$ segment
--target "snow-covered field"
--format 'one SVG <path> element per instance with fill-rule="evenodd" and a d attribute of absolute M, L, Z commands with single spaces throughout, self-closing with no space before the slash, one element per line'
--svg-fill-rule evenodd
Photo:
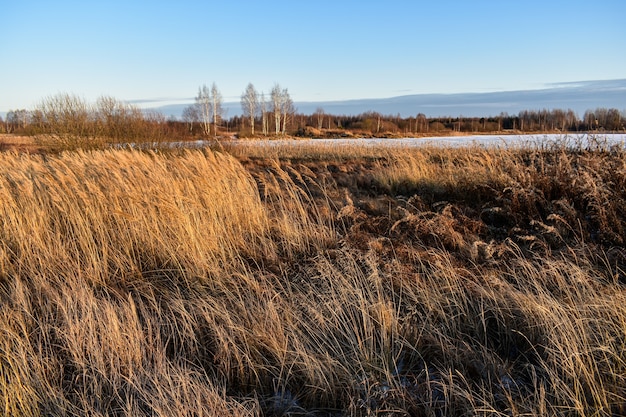
<path fill-rule="evenodd" d="M 424 146 L 436 146 L 449 147 L 472 146 L 511 148 L 528 146 L 537 147 L 564 146 L 572 148 L 595 149 L 607 149 L 616 145 L 626 148 L 626 133 L 607 133 L 595 134 L 582 133 L 578 134 L 553 134 L 531 135 L 480 135 L 458 136 L 442 136 L 418 138 L 398 138 L 394 139 L 378 138 L 320 139 L 255 139 L 247 140 L 225 139 L 220 142 L 232 146 L 266 146 L 270 147 L 289 146 L 318 146 L 341 147 L 348 146 L 393 147 L 408 148 Z M 201 148 L 216 144 L 214 140 L 199 140 L 188 142 L 170 142 L 166 144 L 160 143 L 144 143 L 139 147 L 159 147 L 168 146 L 174 148 Z M 126 143 L 115 146 L 121 148 L 129 146 L 134 147 L 139 145 Z"/>
<path fill-rule="evenodd" d="M 610 147 L 614 145 L 626 147 L 626 133 L 614 134 L 593 134 L 582 133 L 578 134 L 551 134 L 529 135 L 485 135 L 451 136 L 412 138 L 411 137 L 390 139 L 384 138 L 296 139 L 240 140 L 222 140 L 224 144 L 234 145 L 278 147 L 283 146 L 307 146 L 314 145 L 343 146 L 396 147 L 440 146 L 445 147 L 478 146 L 507 148 L 525 146 L 544 146 L 561 145 L 576 148 L 590 148 L 594 149 Z M 211 145 L 216 142 L 202 140 L 189 142 L 175 142 L 168 144 L 173 147 L 199 148 Z"/>
<path fill-rule="evenodd" d="M 382 139 L 378 138 L 342 139 L 297 139 L 275 140 L 233 141 L 234 144 L 240 143 L 249 145 L 254 144 L 262 146 L 307 145 L 311 144 L 335 146 L 340 145 L 352 145 L 357 144 L 365 146 L 412 147 L 429 145 L 458 147 L 459 146 L 474 146 L 503 147 L 520 146 L 529 144 L 536 145 L 562 144 L 571 146 L 594 147 L 608 145 L 626 145 L 626 134 L 545 134 L 543 135 L 486 135 L 452 136 L 417 138 Z"/>

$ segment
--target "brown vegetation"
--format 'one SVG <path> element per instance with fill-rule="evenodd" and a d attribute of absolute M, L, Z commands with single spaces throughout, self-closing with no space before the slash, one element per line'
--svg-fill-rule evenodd
<path fill-rule="evenodd" d="M 233 149 L 230 155 L 207 150 L 174 152 L 100 151 L 39 155 L 0 154 L 0 406 L 4 415 L 412 415 L 435 416 L 462 415 L 618 415 L 626 413 L 626 250 L 626 160 L 621 149 L 572 150 L 555 148 L 508 150 L 427 148 L 396 151 L 342 147 L 335 148 Z"/>

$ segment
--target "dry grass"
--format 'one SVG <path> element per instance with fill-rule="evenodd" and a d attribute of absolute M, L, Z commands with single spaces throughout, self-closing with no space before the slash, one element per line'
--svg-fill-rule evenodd
<path fill-rule="evenodd" d="M 239 159 L 252 159 L 257 160 L 282 159 L 318 161 L 322 160 L 327 161 L 331 160 L 338 161 L 349 159 L 366 158 L 379 158 L 393 154 L 402 149 L 396 148 L 395 152 L 384 146 L 363 146 L 359 144 L 359 139 L 353 139 L 351 144 L 341 140 L 336 143 L 328 143 L 326 139 L 319 142 L 314 139 L 295 140 L 291 139 L 283 140 L 275 139 L 267 141 L 240 141 L 235 144 L 224 141 L 223 145 L 227 152 Z"/>
<path fill-rule="evenodd" d="M 114 151 L 66 153 L 54 156 L 0 154 L 0 406 L 4 415 L 246 415 L 471 415 L 580 416 L 623 415 L 626 411 L 626 255 L 624 248 L 626 165 L 623 154 L 609 151 L 444 149 L 425 149 L 396 152 L 347 148 L 336 153 L 286 150 L 270 159 L 240 151 L 237 157 L 209 151 L 162 152 Z"/>
<path fill-rule="evenodd" d="M 10 134 L 4 134 L 0 133 L 0 151 L 8 151 L 12 150 L 18 152 L 36 153 L 40 152 L 44 149 L 40 144 L 36 143 L 36 141 L 33 137 Z"/>

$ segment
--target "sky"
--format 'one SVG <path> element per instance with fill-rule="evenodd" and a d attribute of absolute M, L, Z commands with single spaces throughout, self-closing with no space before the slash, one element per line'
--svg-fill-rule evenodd
<path fill-rule="evenodd" d="M 275 83 L 288 90 L 294 101 L 326 101 L 392 97 L 412 94 L 486 92 L 538 89 L 569 82 L 626 78 L 626 0 L 540 0 L 510 1 L 496 0 L 450 1 L 389 0 L 247 1 L 242 0 L 202 1 L 117 0 L 43 1 L 22 0 L 2 2 L 0 29 L 0 113 L 19 108 L 33 108 L 43 99 L 61 92 L 75 94 L 91 102 L 104 95 L 135 103 L 167 104 L 193 99 L 201 85 L 215 82 L 226 101 L 238 101 L 248 82 L 267 94 Z"/>

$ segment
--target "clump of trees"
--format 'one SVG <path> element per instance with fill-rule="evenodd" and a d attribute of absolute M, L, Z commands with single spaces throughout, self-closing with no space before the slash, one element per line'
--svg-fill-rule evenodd
<path fill-rule="evenodd" d="M 11 133 L 15 131 L 23 131 L 29 126 L 31 118 L 31 112 L 25 109 L 19 109 L 15 110 L 11 110 L 6 114 L 6 119 L 3 123 L 3 127 L 6 133 Z"/>
<path fill-rule="evenodd" d="M 204 83 L 198 90 L 194 103 L 183 110 L 182 118 L 188 128 L 189 133 L 193 135 L 195 126 L 199 125 L 202 134 L 206 136 L 217 136 L 219 127 L 223 117 L 224 112 L 223 107 L 223 97 L 214 81 L 209 89 Z"/>
<path fill-rule="evenodd" d="M 199 89 L 193 105 L 188 107 L 183 113 L 189 120 L 192 132 L 194 122 L 199 121 L 202 128 L 202 132 L 207 136 L 211 135 L 211 127 L 213 127 L 213 134 L 217 137 L 217 129 L 219 124 L 222 119 L 223 112 L 222 103 L 223 99 L 221 94 L 214 81 L 210 89 L 206 85 L 202 85 Z"/>
<path fill-rule="evenodd" d="M 272 110 L 274 117 L 274 126 L 276 135 L 282 134 L 286 134 L 287 130 L 287 127 L 296 111 L 287 89 L 281 88 L 279 84 L 275 84 L 270 93 L 272 105 Z"/>
<path fill-rule="evenodd" d="M 243 116 L 231 118 L 228 124 L 233 126 L 243 136 L 256 135 L 255 127 L 259 121 L 262 127 L 262 135 L 267 136 L 271 130 L 277 135 L 285 135 L 291 132 L 296 109 L 287 88 L 283 88 L 277 83 L 272 87 L 268 103 L 263 92 L 259 93 L 253 84 L 249 83 L 241 96 L 240 102 Z M 202 134 L 206 136 L 218 136 L 220 126 L 223 116 L 222 96 L 214 82 L 210 90 L 204 85 L 200 87 L 194 103 L 183 109 L 183 121 L 188 125 L 189 132 L 193 134 L 195 126 L 200 126 Z"/>
<path fill-rule="evenodd" d="M 108 96 L 103 96 L 97 99 L 95 103 L 90 103 L 78 96 L 64 93 L 44 98 L 32 111 L 22 109 L 8 111 L 4 128 L 7 133 L 18 133 L 43 136 L 61 144 L 87 146 L 108 143 L 152 141 L 157 142 L 170 137 L 176 128 L 172 121 L 168 121 L 160 112 L 146 112 L 135 106 Z"/>

